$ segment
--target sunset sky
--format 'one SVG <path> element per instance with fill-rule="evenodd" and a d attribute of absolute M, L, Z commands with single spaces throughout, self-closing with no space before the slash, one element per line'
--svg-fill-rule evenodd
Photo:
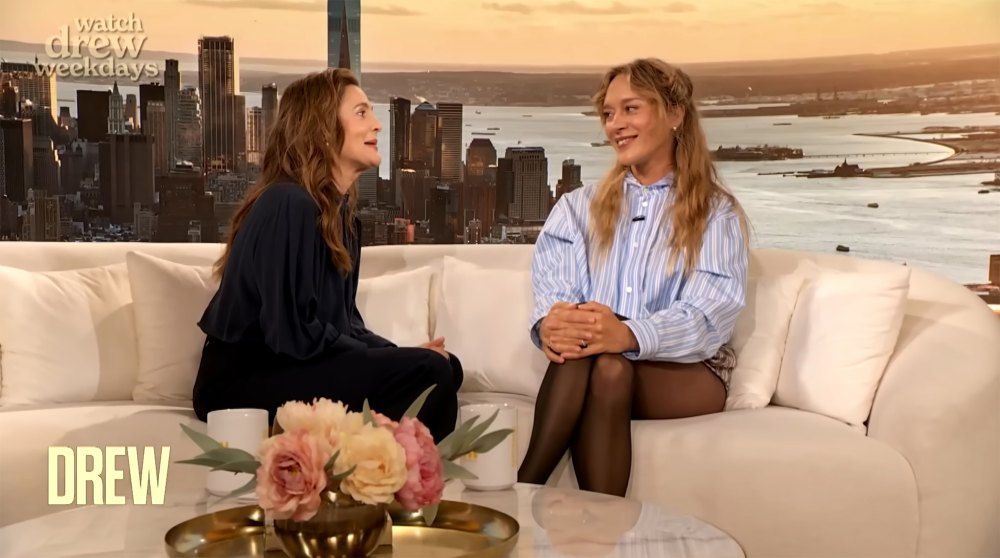
<path fill-rule="evenodd" d="M 524 65 L 600 65 L 651 54 L 681 63 L 804 57 L 875 52 L 1000 42 L 1000 0 L 791 0 L 780 2 L 765 0 L 495 0 L 362 0 L 362 62 L 375 64 L 416 63 L 431 69 L 440 64 Z M 40 43 L 76 18 L 134 14 L 142 21 L 148 38 L 144 49 L 194 53 L 199 35 L 232 35 L 240 56 L 316 59 L 325 59 L 325 0 L 63 0 L 34 0 L 11 3 L 0 23 L 0 39 Z"/>

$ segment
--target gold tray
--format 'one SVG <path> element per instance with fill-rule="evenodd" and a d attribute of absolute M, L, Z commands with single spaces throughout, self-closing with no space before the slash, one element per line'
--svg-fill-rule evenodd
<path fill-rule="evenodd" d="M 515 546 L 519 533 L 519 524 L 515 519 L 496 510 L 463 502 L 444 500 L 440 505 L 433 527 L 427 527 L 420 519 L 392 514 L 392 546 L 382 545 L 370 556 L 400 556 L 453 558 L 476 557 L 500 557 L 508 555 Z M 196 517 L 172 527 L 164 536 L 168 555 L 175 558 L 202 557 L 253 557 L 282 558 L 286 553 L 274 549 L 277 544 L 275 540 L 266 545 L 264 512 L 258 505 L 238 507 Z"/>

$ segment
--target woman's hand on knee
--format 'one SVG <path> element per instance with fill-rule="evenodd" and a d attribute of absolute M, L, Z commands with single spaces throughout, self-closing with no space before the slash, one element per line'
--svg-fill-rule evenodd
<path fill-rule="evenodd" d="M 629 351 L 639 350 L 638 341 L 631 329 L 622 321 L 618 317 L 610 307 L 596 302 L 588 302 L 579 306 L 579 311 L 585 312 L 591 315 L 594 319 L 592 323 L 582 326 L 585 332 L 591 335 L 585 346 L 580 347 L 578 353 L 572 355 L 578 358 L 597 355 L 605 353 L 618 354 Z"/>
<path fill-rule="evenodd" d="M 419 348 L 423 348 L 432 350 L 440 354 L 446 359 L 450 359 L 449 353 L 445 350 L 444 345 L 444 337 L 439 337 L 427 343 L 420 345 Z"/>
<path fill-rule="evenodd" d="M 593 334 L 585 327 L 596 322 L 596 317 L 578 309 L 576 303 L 557 302 L 540 324 L 539 335 L 542 342 L 543 351 L 550 360 L 557 363 L 563 363 L 568 358 L 572 358 L 576 351 L 587 345 Z"/>

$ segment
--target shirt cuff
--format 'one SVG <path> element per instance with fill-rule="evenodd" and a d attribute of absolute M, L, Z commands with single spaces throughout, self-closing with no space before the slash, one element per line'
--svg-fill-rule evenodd
<path fill-rule="evenodd" d="M 657 351 L 659 346 L 659 336 L 655 325 L 649 320 L 628 320 L 623 323 L 633 332 L 638 342 L 639 351 L 628 351 L 621 354 L 631 360 L 650 360 Z"/>
<path fill-rule="evenodd" d="M 540 338 L 540 327 L 543 317 L 535 322 L 532 326 L 530 330 L 530 337 L 535 346 L 539 349 L 542 349 L 542 342 Z"/>

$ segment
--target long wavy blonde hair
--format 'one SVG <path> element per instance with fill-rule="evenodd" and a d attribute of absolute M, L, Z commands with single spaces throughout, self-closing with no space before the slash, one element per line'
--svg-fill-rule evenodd
<path fill-rule="evenodd" d="M 674 177 L 674 200 L 666 209 L 672 226 L 668 241 L 670 252 L 668 269 L 674 269 L 678 257 L 683 257 L 685 275 L 691 273 L 699 258 L 705 229 L 714 202 L 720 196 L 730 203 L 739 216 L 745 242 L 749 242 L 747 216 L 736 199 L 723 185 L 714 166 L 693 98 L 693 83 L 685 72 L 659 59 L 645 58 L 611 68 L 604 76 L 600 88 L 593 98 L 594 105 L 601 118 L 602 126 L 606 123 L 604 104 L 609 86 L 619 76 L 628 77 L 631 89 L 655 105 L 663 119 L 672 111 L 680 108 L 685 116 L 676 130 L 673 145 Z M 617 162 L 598 186 L 591 203 L 591 244 L 596 246 L 594 253 L 596 261 L 605 258 L 613 242 L 616 227 L 622 215 L 623 181 L 629 169 Z"/>
<path fill-rule="evenodd" d="M 320 208 L 319 222 L 324 240 L 330 250 L 336 267 L 343 272 L 351 271 L 352 261 L 342 237 L 343 224 L 340 208 L 343 198 L 333 181 L 332 170 L 335 164 L 335 157 L 341 150 L 344 140 L 343 128 L 337 117 L 340 103 L 348 86 L 358 86 L 359 82 L 349 70 L 336 68 L 310 74 L 290 84 L 283 93 L 275 123 L 268 133 L 260 178 L 248 193 L 232 219 L 224 252 L 215 265 L 215 272 L 220 278 L 225 270 L 233 242 L 242 224 L 258 199 L 274 182 L 291 181 L 303 186 Z M 357 195 L 349 197 L 348 219 L 353 219 Z"/>

